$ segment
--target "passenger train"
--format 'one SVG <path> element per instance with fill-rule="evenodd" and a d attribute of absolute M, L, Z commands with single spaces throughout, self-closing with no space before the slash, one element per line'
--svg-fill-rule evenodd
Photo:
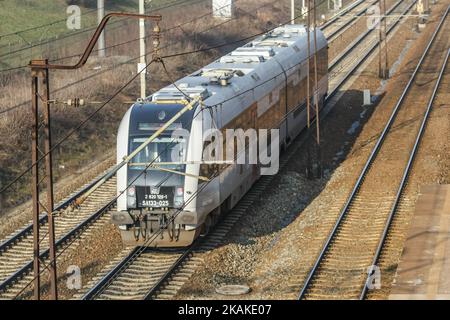
<path fill-rule="evenodd" d="M 117 174 L 117 209 L 111 213 L 111 222 L 119 227 L 123 242 L 127 245 L 146 245 L 162 247 L 189 246 L 200 234 L 206 234 L 222 213 L 234 207 L 261 175 L 261 164 L 213 163 L 201 161 L 205 146 L 203 134 L 213 128 L 223 131 L 228 128 L 279 129 L 279 145 L 282 150 L 306 127 L 307 35 L 304 25 L 285 25 L 261 36 L 175 83 L 132 105 L 123 117 L 119 127 L 117 139 L 117 161 L 120 162 L 177 113 L 185 107 L 187 98 L 201 97 L 201 101 L 181 116 L 134 157 L 128 165 L 121 168 Z M 310 57 L 311 101 L 316 98 L 322 108 L 328 89 L 328 43 L 322 32 L 317 29 L 317 53 L 318 91 L 313 95 L 314 73 L 314 43 L 311 29 Z M 174 140 L 173 131 L 186 129 L 188 134 Z M 209 177 L 211 181 L 203 181 L 199 176 Z"/>

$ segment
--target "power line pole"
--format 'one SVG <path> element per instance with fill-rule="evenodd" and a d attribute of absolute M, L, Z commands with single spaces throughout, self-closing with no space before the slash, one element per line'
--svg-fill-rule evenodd
<path fill-rule="evenodd" d="M 32 161 L 33 165 L 32 172 L 33 223 L 34 265 L 34 296 L 36 300 L 40 300 L 40 255 L 39 248 L 40 244 L 39 227 L 39 217 L 41 206 L 46 211 L 48 219 L 49 253 L 50 291 L 52 300 L 57 300 L 57 280 L 56 259 L 55 236 L 53 213 L 54 209 L 52 165 L 51 142 L 49 84 L 48 60 L 32 60 L 30 64 L 32 75 L 32 113 L 33 117 L 32 140 Z M 39 178 L 39 164 L 37 163 L 39 154 L 44 155 L 45 165 L 43 180 Z M 39 200 L 40 184 L 45 181 L 47 200 L 45 205 Z M 44 129 L 44 154 L 39 146 L 39 131 L 42 126 Z M 43 123 L 39 122 L 39 99 L 42 103 L 43 107 Z M 43 87 L 43 92 L 40 94 L 39 85 L 40 81 Z"/>
<path fill-rule="evenodd" d="M 388 52 L 387 33 L 387 27 L 386 8 L 386 0 L 383 0 L 383 10 L 384 22 L 383 27 L 384 31 L 384 35 L 385 61 L 385 65 L 384 67 L 385 71 L 384 73 L 385 79 L 388 79 L 389 77 L 388 56 Z"/>
<path fill-rule="evenodd" d="M 38 119 L 39 121 L 38 102 L 38 70 L 32 70 L 32 116 L 33 120 L 32 129 L 32 185 L 33 219 L 33 280 L 34 300 L 40 300 L 40 262 L 39 258 L 40 248 L 39 244 L 40 236 L 40 232 L 39 215 L 40 211 L 39 200 L 39 169 L 37 161 L 38 161 L 38 132 L 39 126 Z"/>
<path fill-rule="evenodd" d="M 295 24 L 295 0 L 291 0 L 291 24 Z"/>
<path fill-rule="evenodd" d="M 389 75 L 388 64 L 387 41 L 387 36 L 386 31 L 387 33 L 386 16 L 386 4 L 385 0 L 378 0 L 379 5 L 381 14 L 378 27 L 379 27 L 379 77 L 383 79 L 388 79 Z"/>
<path fill-rule="evenodd" d="M 50 101 L 49 76 L 48 69 L 45 69 L 44 86 L 43 105 L 44 103 L 44 134 L 45 138 L 44 145 L 44 150 L 46 154 L 45 161 L 46 183 L 47 204 L 46 208 L 48 219 L 49 254 L 50 262 L 49 261 L 50 283 L 50 293 L 53 300 L 58 300 L 57 285 L 56 249 L 55 246 L 55 229 L 53 213 L 54 211 L 54 202 L 53 181 L 52 166 L 51 141 L 50 112 Z"/>
<path fill-rule="evenodd" d="M 311 100 L 310 95 L 310 69 L 311 71 L 310 64 L 310 52 L 311 48 L 310 43 L 310 29 L 311 25 L 310 16 L 310 12 L 311 8 L 310 4 L 310 0 L 306 0 L 307 2 L 306 7 L 307 5 L 307 22 L 306 26 L 307 40 L 307 57 L 306 74 L 307 72 L 306 81 L 306 100 L 307 122 L 307 134 L 308 138 L 307 147 L 307 166 L 306 170 L 307 178 L 310 178 L 312 172 L 311 155 L 311 142 L 309 138 L 311 136 L 310 132 L 311 128 L 310 119 L 311 117 L 310 112 L 311 108 L 310 104 Z"/>
<path fill-rule="evenodd" d="M 146 96 L 146 59 L 145 52 L 146 54 L 145 33 L 145 21 L 142 17 L 139 20 L 139 34 L 140 42 L 139 40 L 140 48 L 140 62 L 138 65 L 138 72 L 142 71 L 140 74 L 140 95 L 143 100 Z M 145 14 L 145 5 L 144 0 L 139 0 L 139 14 Z"/>
<path fill-rule="evenodd" d="M 54 212 L 52 167 L 52 152 L 50 118 L 50 106 L 49 69 L 68 70 L 72 70 L 80 68 L 85 64 L 107 23 L 112 16 L 123 17 L 146 18 L 156 22 L 154 37 L 155 54 L 158 54 L 160 34 L 160 29 L 158 24 L 161 19 L 161 15 L 141 15 L 133 13 L 110 13 L 102 20 L 77 64 L 71 65 L 49 64 L 47 59 L 35 59 L 31 60 L 29 66 L 31 70 L 31 82 L 32 132 L 32 192 L 33 224 L 33 269 L 34 299 L 40 300 L 40 232 L 39 217 L 41 208 L 46 211 L 48 220 L 49 249 L 50 293 L 52 299 L 57 299 L 57 281 L 56 258 L 55 235 L 53 214 Z M 47 203 L 45 204 L 40 201 L 40 186 L 45 180 L 47 193 Z M 43 178 L 39 178 L 39 161 L 45 160 L 44 174 Z M 44 129 L 44 148 L 40 147 L 40 142 L 39 133 L 42 126 Z M 40 101 L 44 107 L 42 113 L 43 121 L 40 120 L 39 106 Z M 39 88 L 40 83 L 44 89 L 42 93 Z"/>
<path fill-rule="evenodd" d="M 105 57 L 105 31 L 102 31 L 102 32 L 100 35 L 98 42 L 98 56 L 101 57 Z M 98 23 L 99 25 L 104 16 L 105 11 L 104 8 L 104 0 L 97 0 L 98 18 Z"/>
<path fill-rule="evenodd" d="M 314 31 L 313 35 L 314 39 L 314 98 L 315 106 L 316 128 L 316 177 L 321 179 L 322 174 L 321 161 L 321 157 L 320 134 L 320 123 L 319 104 L 318 75 L 318 59 L 317 54 L 318 56 L 317 35 L 317 13 L 316 0 L 313 1 L 314 9 L 314 14 L 313 18 L 314 24 Z"/>
<path fill-rule="evenodd" d="M 310 23 L 311 25 L 310 16 L 310 11 L 311 9 L 310 4 L 310 0 L 307 0 L 307 12 L 308 10 L 307 17 L 307 47 L 307 98 L 307 127 L 309 131 L 310 125 L 310 49 L 311 51 L 310 44 Z"/>

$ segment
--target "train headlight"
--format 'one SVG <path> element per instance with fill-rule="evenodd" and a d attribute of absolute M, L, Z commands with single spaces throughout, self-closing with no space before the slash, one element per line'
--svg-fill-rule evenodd
<path fill-rule="evenodd" d="M 127 200 L 128 208 L 135 208 L 136 206 L 136 193 L 135 186 L 130 186 L 127 190 L 127 196 L 128 194 Z"/>
<path fill-rule="evenodd" d="M 176 196 L 183 196 L 184 192 L 184 191 L 183 187 L 177 187 L 176 190 Z"/>
<path fill-rule="evenodd" d="M 136 206 L 136 198 L 134 197 L 128 197 L 127 201 L 128 207 L 129 208 L 135 208 Z"/>
<path fill-rule="evenodd" d="M 174 203 L 175 207 L 181 207 L 183 204 L 183 198 L 181 197 L 176 197 Z"/>

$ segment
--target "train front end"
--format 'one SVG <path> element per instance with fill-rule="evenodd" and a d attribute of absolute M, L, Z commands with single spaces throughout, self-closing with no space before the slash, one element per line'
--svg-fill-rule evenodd
<path fill-rule="evenodd" d="M 117 175 L 117 209 L 111 213 L 111 222 L 118 226 L 124 244 L 136 246 L 143 245 L 153 247 L 176 247 L 190 245 L 198 235 L 198 222 L 195 206 L 195 199 L 189 199 L 195 191 L 196 186 L 192 184 L 194 180 L 186 177 L 187 166 L 186 161 L 188 154 L 194 109 L 187 111 L 140 151 L 127 165 L 120 169 Z M 185 107 L 186 103 L 163 101 L 144 103 L 137 103 L 132 106 L 125 115 L 120 125 L 117 140 L 117 161 L 120 162 L 126 156 L 132 153 L 167 122 Z M 187 185 L 190 190 L 189 195 L 185 192 Z"/>

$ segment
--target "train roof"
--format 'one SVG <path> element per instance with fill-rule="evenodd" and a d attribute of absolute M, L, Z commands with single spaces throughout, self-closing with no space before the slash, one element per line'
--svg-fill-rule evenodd
<path fill-rule="evenodd" d="M 236 49 L 186 77 L 176 81 L 177 86 L 192 97 L 201 94 L 206 103 L 216 95 L 228 96 L 237 94 L 244 89 L 250 89 L 259 83 L 282 72 L 280 64 L 289 75 L 289 70 L 297 64 L 300 56 L 300 61 L 306 59 L 307 41 L 306 29 L 304 25 L 285 25 L 277 28 Z M 171 100 L 184 98 L 183 94 L 173 85 L 169 85 L 150 96 L 149 100 L 154 102 L 158 100 L 166 99 Z M 322 32 L 317 28 L 317 42 L 319 50 L 328 45 Z M 311 55 L 315 47 L 312 45 L 313 37 L 311 37 Z M 296 52 L 298 59 L 294 58 Z"/>
<path fill-rule="evenodd" d="M 267 94 L 266 84 L 272 79 L 284 78 L 284 71 L 288 76 L 295 67 L 307 58 L 307 37 L 305 25 L 285 25 L 275 29 L 234 50 L 193 73 L 177 81 L 177 87 L 170 85 L 160 90 L 147 98 L 145 102 L 154 103 L 164 100 L 171 101 L 185 99 L 184 94 L 188 94 L 192 98 L 201 94 L 205 105 L 220 105 L 224 102 L 241 97 L 240 106 L 245 105 L 244 101 L 248 93 L 252 90 L 252 97 L 248 99 L 253 101 L 264 92 Z M 317 44 L 319 49 L 327 46 L 326 38 L 321 31 L 317 28 Z M 237 112 L 236 106 L 228 111 L 221 115 L 230 118 Z M 311 55 L 314 51 L 313 36 L 310 40 Z M 311 35 L 314 29 L 310 29 Z"/>

